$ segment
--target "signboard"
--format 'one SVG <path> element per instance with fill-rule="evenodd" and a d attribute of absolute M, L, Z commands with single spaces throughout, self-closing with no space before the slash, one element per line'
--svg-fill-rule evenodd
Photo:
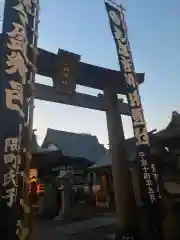
<path fill-rule="evenodd" d="M 124 75 L 127 86 L 127 97 L 132 119 L 134 134 L 136 142 L 138 156 L 140 164 L 141 174 L 141 183 L 145 193 L 144 198 L 144 203 L 149 207 L 156 207 L 158 202 L 161 198 L 158 188 L 157 179 L 156 180 L 157 175 L 155 167 L 150 152 L 149 137 L 147 132 L 146 125 L 144 117 L 143 109 L 139 92 L 138 80 L 136 75 L 134 66 L 130 47 L 127 34 L 127 26 L 124 17 L 124 10 L 121 6 L 119 8 L 114 5 L 110 4 L 109 2 L 105 2 L 105 4 L 109 19 L 111 29 L 116 45 L 120 68 Z"/>
<path fill-rule="evenodd" d="M 76 81 L 78 73 L 78 63 L 80 60 L 80 56 L 76 54 L 65 51 L 61 49 L 59 49 L 58 52 L 56 59 L 55 68 L 55 72 L 53 80 L 54 86 L 59 93 L 64 94 L 68 94 L 70 95 L 74 93 L 76 88 Z"/>
<path fill-rule="evenodd" d="M 29 233 L 29 229 L 24 227 L 22 222 L 23 214 L 28 212 L 29 208 L 25 205 L 21 197 L 23 185 L 24 182 L 28 180 L 24 178 L 22 166 L 22 152 L 26 153 L 26 149 L 22 148 L 22 134 L 25 124 L 25 115 L 23 107 L 25 99 L 24 92 L 25 85 L 27 84 L 27 74 L 29 67 L 31 64 L 28 58 L 27 54 L 28 40 L 27 36 L 28 24 L 28 19 L 29 15 L 33 16 L 32 7 L 32 3 L 35 4 L 35 1 L 15 0 L 10 1 L 6 0 L 5 4 L 3 26 L 2 37 L 1 60 L 1 79 L 0 83 L 1 97 L 1 110 L 0 114 L 1 116 L 0 147 L 1 152 L 0 159 L 0 184 L 3 190 L 2 200 L 0 203 L 4 202 L 4 212 L 0 214 L 1 220 L 6 225 L 4 229 L 7 232 L 1 233 L 4 239 L 26 239 Z"/>

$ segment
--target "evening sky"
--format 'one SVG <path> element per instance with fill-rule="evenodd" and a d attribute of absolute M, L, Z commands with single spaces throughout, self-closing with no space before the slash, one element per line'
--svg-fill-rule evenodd
<path fill-rule="evenodd" d="M 145 72 L 145 82 L 140 88 L 148 129 L 160 129 L 166 126 L 171 116 L 172 109 L 180 112 L 180 82 L 179 78 L 180 62 L 180 2 L 179 0 L 163 1 L 165 0 L 123 0 L 124 7 L 127 9 L 126 14 L 126 20 L 128 25 L 129 37 L 135 65 L 137 72 Z M 114 69 L 119 69 L 114 41 L 111 34 L 108 19 L 103 0 L 40 0 L 41 6 L 39 33 L 39 47 L 56 53 L 59 47 L 60 48 L 80 54 L 82 61 L 92 64 Z M 34 126 L 37 130 L 38 140 L 42 141 L 48 127 L 67 131 L 78 132 L 86 132 L 97 136 L 100 142 L 107 146 L 108 142 L 105 113 L 57 104 L 53 104 L 36 100 L 35 103 Z M 132 131 L 131 120 L 127 117 L 123 117 L 124 127 L 126 137 L 132 136 Z M 36 81 L 45 84 L 52 85 L 52 80 L 41 76 L 36 75 Z M 88 93 L 92 95 L 97 95 L 98 91 L 77 86 L 77 91 Z"/>

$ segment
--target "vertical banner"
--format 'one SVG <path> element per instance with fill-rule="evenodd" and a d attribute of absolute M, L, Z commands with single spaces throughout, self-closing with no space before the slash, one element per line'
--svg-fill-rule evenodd
<path fill-rule="evenodd" d="M 1 232 L 2 239 L 13 240 L 26 239 L 30 229 L 23 227 L 23 221 L 24 213 L 30 211 L 24 203 L 22 196 L 25 181 L 27 181 L 24 175 L 24 170 L 22 167 L 22 159 L 23 153 L 27 151 L 22 145 L 23 130 L 26 124 L 25 120 L 26 118 L 24 110 L 25 94 L 25 87 L 28 83 L 27 74 L 28 70 L 32 68 L 32 65 L 27 56 L 28 42 L 27 32 L 29 27 L 28 23 L 29 15 L 33 16 L 32 7 L 33 0 L 6 0 L 5 3 L 3 24 L 1 44 L 2 45 L 0 58 L 1 74 L 0 87 L 1 95 L 0 119 L 1 123 L 0 140 L 0 185 L 1 189 L 0 198 L 0 206 L 2 210 L 0 216 L 1 222 L 4 226 Z"/>
<path fill-rule="evenodd" d="M 141 184 L 144 194 L 144 198 L 143 198 L 145 206 L 150 210 L 148 211 L 156 210 L 158 205 L 161 198 L 160 193 L 158 188 L 158 184 L 154 176 L 157 175 L 154 163 L 153 163 L 150 151 L 149 138 L 146 127 L 141 100 L 139 92 L 139 87 L 138 80 L 136 75 L 127 33 L 127 26 L 124 17 L 124 9 L 120 6 L 114 5 L 113 3 L 105 2 L 106 9 L 108 14 L 111 30 L 115 41 L 118 57 L 120 68 L 124 75 L 127 86 L 127 95 L 128 103 L 131 113 L 133 127 L 136 143 L 138 156 L 140 164 L 141 174 Z M 155 219 L 157 216 L 154 211 L 153 212 Z"/>

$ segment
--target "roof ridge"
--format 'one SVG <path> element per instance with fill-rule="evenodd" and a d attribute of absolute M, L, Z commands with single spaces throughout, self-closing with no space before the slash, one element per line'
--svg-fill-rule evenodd
<path fill-rule="evenodd" d="M 93 137 L 98 139 L 96 135 L 93 135 L 89 133 L 87 133 L 81 132 L 83 133 L 77 132 L 73 132 L 57 129 L 49 128 L 48 127 L 46 132 L 50 132 L 51 131 L 56 132 L 69 134 L 73 135 L 77 135 L 84 136 L 82 135 L 87 136 Z"/>

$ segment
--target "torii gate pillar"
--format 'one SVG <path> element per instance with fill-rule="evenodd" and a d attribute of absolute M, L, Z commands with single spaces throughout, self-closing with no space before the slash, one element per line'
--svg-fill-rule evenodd
<path fill-rule="evenodd" d="M 110 88 L 106 88 L 104 91 L 106 111 L 107 123 L 108 132 L 109 138 L 110 148 L 112 155 L 112 166 L 113 182 L 115 197 L 116 206 L 117 222 L 117 227 L 118 227 L 117 231 L 124 232 L 130 232 L 134 231 L 134 227 L 133 214 L 135 207 L 135 201 L 133 191 L 132 183 L 130 177 L 130 173 L 128 169 L 128 162 L 125 145 L 125 140 L 122 121 L 121 115 L 119 114 L 117 105 L 118 101 L 117 95 L 115 91 L 111 90 Z"/>

